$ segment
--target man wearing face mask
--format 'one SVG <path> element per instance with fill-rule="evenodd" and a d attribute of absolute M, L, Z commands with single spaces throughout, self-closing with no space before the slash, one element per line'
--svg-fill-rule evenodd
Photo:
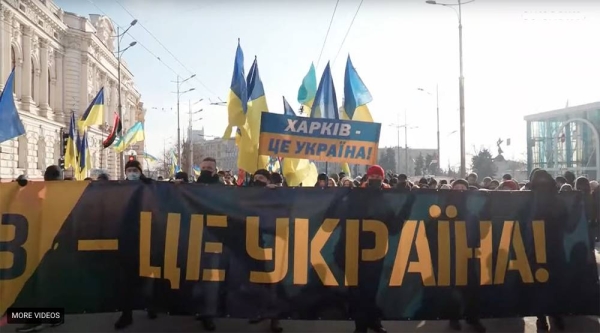
<path fill-rule="evenodd" d="M 217 184 L 223 184 L 220 179 L 217 173 L 217 169 L 216 160 L 211 157 L 206 157 L 200 164 L 201 171 L 200 175 L 197 180 L 197 183 L 212 185 Z"/>
<path fill-rule="evenodd" d="M 265 187 L 270 184 L 271 184 L 271 175 L 268 170 L 262 169 L 260 169 L 255 172 L 253 176 L 253 180 L 251 185 L 255 187 Z"/>
<path fill-rule="evenodd" d="M 133 161 L 128 161 L 125 166 L 125 170 L 126 178 L 127 180 L 134 181 L 141 180 L 143 174 L 140 162 L 136 160 L 131 160 Z"/>
<path fill-rule="evenodd" d="M 388 189 L 392 187 L 382 181 L 385 179 L 385 173 L 382 167 L 378 165 L 373 165 L 368 168 L 367 173 L 367 181 L 361 186 L 363 187 L 375 188 Z"/>

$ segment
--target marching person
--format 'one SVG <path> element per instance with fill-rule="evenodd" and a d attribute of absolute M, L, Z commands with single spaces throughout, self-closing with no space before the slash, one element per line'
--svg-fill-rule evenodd
<path fill-rule="evenodd" d="M 122 305 L 122 310 L 121 315 L 115 323 L 113 327 L 117 330 L 125 328 L 129 326 L 133 323 L 133 319 L 132 315 L 133 309 L 132 298 L 135 291 L 135 286 L 131 284 L 136 280 L 137 274 L 135 270 L 131 270 L 126 264 L 130 262 L 129 257 L 125 258 L 121 258 L 123 261 L 123 266 L 121 271 L 121 275 L 119 283 L 121 298 L 125 301 Z M 146 177 L 143 173 L 140 162 L 136 160 L 130 160 L 125 165 L 125 169 L 126 181 L 141 181 L 144 183 L 150 183 L 151 179 Z M 155 310 L 151 309 L 147 309 L 147 318 L 152 319 L 158 318 Z M 125 253 L 126 257 L 131 253 Z M 129 224 L 132 221 L 125 221 Z"/>

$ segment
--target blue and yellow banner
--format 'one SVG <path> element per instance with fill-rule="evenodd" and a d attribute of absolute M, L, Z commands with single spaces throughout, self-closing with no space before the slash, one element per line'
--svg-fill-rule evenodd
<path fill-rule="evenodd" d="M 321 161 L 358 164 L 376 164 L 378 155 L 378 145 L 380 134 L 381 124 L 344 120 L 300 117 L 269 113 L 263 113 L 261 121 L 260 148 L 260 154 L 263 155 L 310 159 Z"/>
<path fill-rule="evenodd" d="M 84 182 L 30 182 L 23 188 L 16 182 L 0 184 L 0 317 L 11 307 L 59 307 L 70 313 L 94 313 L 153 307 L 156 312 L 189 314 L 198 313 L 213 317 L 347 320 L 363 313 L 379 313 L 384 320 L 425 320 L 537 316 L 541 314 L 566 315 L 598 315 L 600 311 L 598 274 L 588 227 L 589 195 L 577 191 L 562 193 L 538 193 L 531 191 L 416 191 L 333 188 L 325 190 L 310 188 L 241 188 L 195 184 L 179 185 L 166 182 L 145 183 L 136 181 Z"/>

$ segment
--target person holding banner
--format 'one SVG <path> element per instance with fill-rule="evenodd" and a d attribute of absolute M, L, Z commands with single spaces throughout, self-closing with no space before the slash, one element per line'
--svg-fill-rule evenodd
<path fill-rule="evenodd" d="M 385 178 L 385 171 L 381 166 L 377 165 L 373 165 L 368 168 L 366 176 L 367 177 L 366 182 L 363 183 L 361 187 L 379 188 L 384 189 L 391 189 L 390 185 L 383 182 Z"/>

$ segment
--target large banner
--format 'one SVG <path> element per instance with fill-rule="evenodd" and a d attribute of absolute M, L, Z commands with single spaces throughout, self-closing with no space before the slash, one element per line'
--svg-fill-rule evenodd
<path fill-rule="evenodd" d="M 116 182 L 33 182 L 22 188 L 15 183 L 0 183 L 0 314 L 10 307 L 65 307 L 68 313 L 101 312 L 125 308 L 153 308 L 173 313 L 239 317 L 246 318 L 278 316 L 300 319 L 346 319 L 365 311 L 378 311 L 384 318 L 422 320 L 449 318 L 465 315 L 485 317 L 508 317 L 547 314 L 599 315 L 599 285 L 583 202 L 578 192 L 542 194 L 529 192 L 382 191 L 377 189 L 315 188 L 237 188 L 191 184 Z"/>
<path fill-rule="evenodd" d="M 259 151 L 261 155 L 300 158 L 330 162 L 358 164 L 376 164 L 378 157 L 378 147 L 381 124 L 343 120 L 299 117 L 269 113 L 262 113 Z"/>

